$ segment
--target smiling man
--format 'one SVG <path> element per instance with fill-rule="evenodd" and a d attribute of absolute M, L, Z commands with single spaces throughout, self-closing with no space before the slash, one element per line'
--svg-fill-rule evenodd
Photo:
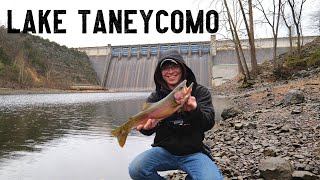
<path fill-rule="evenodd" d="M 140 125 L 136 128 L 143 134 L 148 135 L 156 134 L 152 148 L 138 155 L 129 165 L 129 173 L 131 178 L 135 180 L 149 180 L 165 179 L 158 174 L 158 171 L 177 170 L 185 171 L 188 175 L 185 179 L 216 180 L 222 180 L 223 178 L 217 167 L 203 144 L 204 132 L 210 130 L 214 124 L 214 110 L 211 95 L 207 88 L 197 83 L 195 76 L 191 69 L 186 65 L 184 60 L 177 50 L 169 50 L 163 52 L 160 57 L 154 75 L 154 79 L 156 86 L 156 90 L 148 97 L 147 102 L 157 102 L 164 98 L 181 82 L 186 79 L 188 87 L 193 82 L 193 87 L 191 95 L 184 105 L 182 110 L 163 120 L 153 119 L 149 119 L 145 125 Z"/>
<path fill-rule="evenodd" d="M 175 60 L 171 59 L 164 59 L 160 65 L 162 77 L 167 83 L 170 89 L 174 89 L 179 83 L 181 79 L 181 70 L 180 66 Z"/>

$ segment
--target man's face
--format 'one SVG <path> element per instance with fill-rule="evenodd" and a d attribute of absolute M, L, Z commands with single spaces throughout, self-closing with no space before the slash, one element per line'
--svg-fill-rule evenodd
<path fill-rule="evenodd" d="M 162 78 L 163 76 L 164 81 L 168 84 L 169 88 L 173 90 L 176 86 L 180 83 L 182 74 L 182 70 L 180 66 L 180 65 L 174 63 L 168 62 L 169 63 L 165 63 L 161 68 Z"/>

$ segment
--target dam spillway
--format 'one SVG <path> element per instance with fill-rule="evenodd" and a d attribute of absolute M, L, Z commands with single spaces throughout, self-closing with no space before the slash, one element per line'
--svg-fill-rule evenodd
<path fill-rule="evenodd" d="M 195 43 L 180 43 L 158 44 L 123 46 L 108 46 L 99 52 L 95 52 L 95 55 L 89 55 L 90 60 L 93 67 L 97 73 L 97 77 L 100 84 L 110 91 L 150 91 L 155 89 L 154 79 L 154 72 L 161 52 L 170 49 L 177 49 L 184 58 L 186 63 L 193 71 L 199 83 L 209 87 L 211 82 L 212 52 L 210 48 L 210 43 L 206 42 L 199 42 Z M 89 51 L 87 48 L 87 55 Z"/>

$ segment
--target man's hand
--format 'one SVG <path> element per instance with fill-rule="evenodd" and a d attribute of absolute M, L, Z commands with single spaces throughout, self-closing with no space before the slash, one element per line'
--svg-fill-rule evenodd
<path fill-rule="evenodd" d="M 190 96 L 183 106 L 183 110 L 186 111 L 191 111 L 196 109 L 197 108 L 197 104 L 196 99 L 194 96 Z"/>
<path fill-rule="evenodd" d="M 148 122 L 147 120 L 146 124 L 143 125 L 141 124 L 136 127 L 136 128 L 139 132 L 141 129 L 148 130 L 152 129 L 159 123 L 160 119 L 148 119 Z"/>

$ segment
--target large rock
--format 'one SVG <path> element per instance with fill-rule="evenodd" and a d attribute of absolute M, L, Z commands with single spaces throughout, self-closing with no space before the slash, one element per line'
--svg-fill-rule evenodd
<path fill-rule="evenodd" d="M 224 120 L 235 117 L 236 116 L 240 113 L 240 110 L 238 108 L 232 107 L 231 108 L 223 109 L 222 114 L 221 112 L 221 116 Z"/>
<path fill-rule="evenodd" d="M 294 169 L 290 162 L 290 161 L 287 160 L 279 157 L 272 157 L 261 161 L 258 167 L 262 177 L 269 180 L 291 180 Z"/>
<path fill-rule="evenodd" d="M 290 90 L 285 96 L 282 102 L 284 106 L 287 106 L 293 104 L 297 104 L 305 102 L 304 101 L 304 97 L 305 99 L 303 92 L 299 90 Z"/>

